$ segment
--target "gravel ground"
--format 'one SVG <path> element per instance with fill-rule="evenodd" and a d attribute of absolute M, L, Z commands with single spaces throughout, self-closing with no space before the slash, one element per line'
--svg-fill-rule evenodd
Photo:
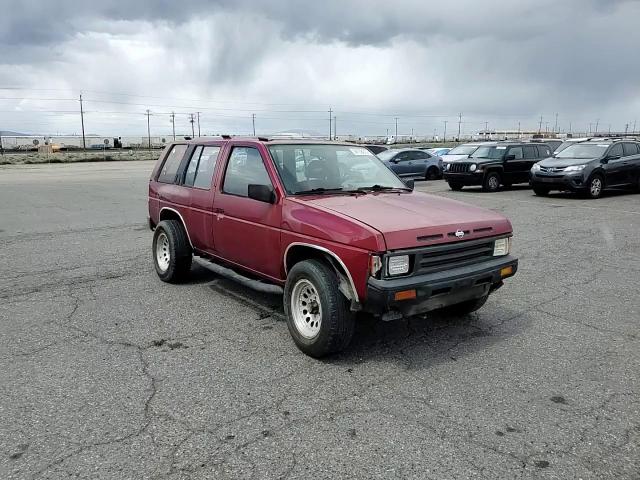
<path fill-rule="evenodd" d="M 317 362 L 296 350 L 282 319 L 281 297 L 253 292 L 201 267 L 194 267 L 192 281 L 182 286 L 160 283 L 152 267 L 145 197 L 151 162 L 117 163 L 0 167 L 0 478 L 170 478 L 399 478 L 463 479 L 468 478 L 640 479 L 640 336 L 640 195 L 614 192 L 595 202 L 562 195 L 538 199 L 525 187 L 488 195 L 472 189 L 451 193 L 442 181 L 417 184 L 419 189 L 501 211 L 512 219 L 520 270 L 477 314 L 451 321 L 436 316 L 385 323 L 362 317 L 352 346 L 343 354 Z"/>
<path fill-rule="evenodd" d="M 0 165 L 48 164 L 53 163 L 103 162 L 110 161 L 156 160 L 160 156 L 161 150 L 108 150 L 68 151 L 51 153 L 33 152 L 6 152 L 0 156 Z"/>

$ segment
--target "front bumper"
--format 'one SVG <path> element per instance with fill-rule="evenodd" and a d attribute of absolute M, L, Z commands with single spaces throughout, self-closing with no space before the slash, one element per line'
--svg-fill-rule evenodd
<path fill-rule="evenodd" d="M 463 184 L 468 186 L 475 185 L 482 185 L 483 179 L 483 173 L 480 169 L 473 173 L 468 172 L 466 173 L 452 173 L 445 171 L 443 174 L 444 180 L 448 182 L 453 182 Z"/>
<path fill-rule="evenodd" d="M 398 316 L 412 316 L 465 301 L 483 297 L 500 287 L 504 279 L 512 276 L 517 272 L 518 261 L 514 256 L 507 255 L 476 264 L 430 274 L 393 279 L 378 279 L 370 278 L 367 287 L 367 295 L 363 310 L 376 315 L 394 314 Z M 410 300 L 395 300 L 396 293 L 415 289 L 416 297 Z M 508 267 L 512 268 L 511 273 L 503 276 L 501 270 Z"/>
<path fill-rule="evenodd" d="M 567 190 L 576 191 L 587 188 L 583 173 L 579 172 L 568 174 L 551 174 L 536 172 L 530 174 L 530 185 L 536 187 L 547 188 L 553 190 Z"/>

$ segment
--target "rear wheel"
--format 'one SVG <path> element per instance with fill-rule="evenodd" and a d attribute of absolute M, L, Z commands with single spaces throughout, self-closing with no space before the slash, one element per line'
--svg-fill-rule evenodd
<path fill-rule="evenodd" d="M 604 186 L 604 177 L 600 174 L 594 174 L 589 180 L 588 184 L 588 188 L 586 192 L 587 197 L 592 199 L 596 199 L 601 197 L 603 192 Z"/>
<path fill-rule="evenodd" d="M 436 167 L 432 166 L 427 169 L 427 170 L 425 178 L 427 180 L 435 180 L 439 178 L 440 176 L 440 170 Z"/>
<path fill-rule="evenodd" d="M 333 269 L 326 264 L 317 260 L 305 260 L 294 265 L 288 274 L 284 292 L 284 306 L 288 328 L 291 335 L 298 348 L 309 356 L 320 357 L 343 350 L 349 343 L 353 335 L 355 324 L 354 314 L 350 311 L 348 299 L 338 290 L 339 282 Z"/>
<path fill-rule="evenodd" d="M 535 194 L 538 196 L 548 196 L 550 191 L 548 188 L 542 187 L 534 187 L 533 189 Z"/>
<path fill-rule="evenodd" d="M 192 252 L 187 235 L 181 223 L 176 220 L 164 220 L 159 223 L 154 232 L 152 247 L 154 264 L 157 273 L 160 279 L 166 282 L 175 283 L 185 279 L 188 275 L 191 267 L 192 259 Z"/>
<path fill-rule="evenodd" d="M 488 295 L 477 299 L 470 300 L 453 305 L 437 310 L 437 312 L 443 315 L 448 316 L 463 316 L 471 313 L 476 311 L 482 307 L 486 302 L 488 298 Z"/>
<path fill-rule="evenodd" d="M 501 182 L 501 178 L 499 172 L 488 172 L 485 176 L 483 183 L 483 191 L 488 192 L 495 192 L 499 189 Z"/>
<path fill-rule="evenodd" d="M 451 190 L 456 191 L 460 191 L 462 190 L 464 185 L 461 183 L 449 181 L 448 184 Z"/>

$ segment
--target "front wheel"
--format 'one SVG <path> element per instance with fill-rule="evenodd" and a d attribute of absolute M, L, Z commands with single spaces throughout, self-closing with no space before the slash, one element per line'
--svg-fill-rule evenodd
<path fill-rule="evenodd" d="M 460 191 L 462 190 L 464 185 L 460 183 L 449 181 L 448 184 L 451 190 L 456 191 Z"/>
<path fill-rule="evenodd" d="M 494 192 L 498 191 L 501 182 L 501 178 L 499 172 L 490 172 L 486 174 L 483 183 L 483 191 L 488 192 Z"/>
<path fill-rule="evenodd" d="M 538 196 L 548 196 L 550 191 L 548 188 L 540 187 L 534 187 L 533 189 L 535 194 Z"/>
<path fill-rule="evenodd" d="M 298 348 L 306 354 L 317 358 L 340 351 L 347 347 L 353 335 L 355 324 L 355 318 L 349 307 L 348 299 L 338 290 L 339 282 L 333 269 L 324 263 L 317 260 L 305 260 L 294 265 L 287 277 L 283 299 L 288 329 Z"/>
<path fill-rule="evenodd" d="M 601 197 L 603 192 L 604 186 L 604 178 L 599 174 L 594 174 L 590 179 L 588 183 L 588 189 L 586 192 L 587 197 L 592 199 L 596 199 Z"/>

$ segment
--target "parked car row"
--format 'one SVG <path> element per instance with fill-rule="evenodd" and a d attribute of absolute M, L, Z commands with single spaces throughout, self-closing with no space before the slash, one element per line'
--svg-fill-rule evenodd
<path fill-rule="evenodd" d="M 443 156 L 444 178 L 452 190 L 460 190 L 465 186 L 480 185 L 485 192 L 496 192 L 501 186 L 529 183 L 537 195 L 547 195 L 552 191 L 569 191 L 583 194 L 591 198 L 599 198 L 605 189 L 611 187 L 630 187 L 640 190 L 640 142 L 634 139 L 606 138 L 589 138 L 571 139 L 560 143 L 556 140 L 552 142 L 490 142 L 460 145 Z M 549 143 L 555 147 L 552 153 Z"/>

